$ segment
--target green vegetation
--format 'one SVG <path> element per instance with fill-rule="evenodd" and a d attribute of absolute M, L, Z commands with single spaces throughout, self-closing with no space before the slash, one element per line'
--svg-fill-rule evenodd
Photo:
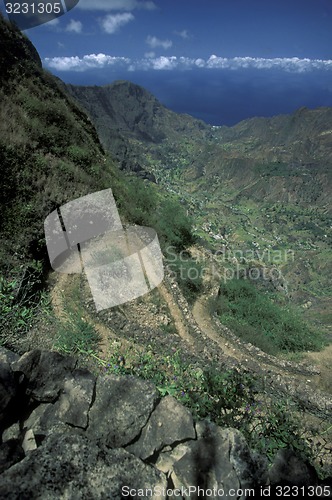
<path fill-rule="evenodd" d="M 57 330 L 57 334 L 54 346 L 55 349 L 65 354 L 80 354 L 85 355 L 90 353 L 94 353 L 97 349 L 100 338 L 94 327 L 82 318 L 78 312 L 72 311 L 70 318 L 63 322 L 59 323 Z"/>
<path fill-rule="evenodd" d="M 265 176 L 277 176 L 286 177 L 299 175 L 298 169 L 294 168 L 290 168 L 288 164 L 283 162 L 270 162 L 272 163 L 260 164 L 255 167 L 256 172 L 260 175 Z"/>
<path fill-rule="evenodd" d="M 5 346 L 9 348 L 14 348 L 20 345 L 23 338 L 39 320 L 41 314 L 45 317 L 50 314 L 50 300 L 47 293 L 41 289 L 42 274 L 41 267 L 36 261 L 34 268 L 30 267 L 28 277 L 24 276 L 22 280 L 22 274 L 18 272 L 9 278 L 0 273 L 0 346 Z"/>
<path fill-rule="evenodd" d="M 266 352 L 273 354 L 280 352 L 292 352 L 322 349 L 323 343 L 323 338 L 320 332 L 309 327 L 300 317 L 292 307 L 282 307 L 272 300 L 265 294 L 257 289 L 249 280 L 241 279 L 232 279 L 220 285 L 220 293 L 214 306 L 221 322 L 231 327 L 233 331 L 247 342 L 251 342 Z"/>
<path fill-rule="evenodd" d="M 140 225 L 153 227 L 156 231 L 158 235 L 162 249 L 167 252 L 167 248 L 174 247 L 178 252 L 194 242 L 194 238 L 192 230 L 192 221 L 176 198 L 165 196 L 154 184 L 145 182 L 133 175 L 125 177 L 120 171 L 112 185 L 113 192 L 121 215 L 127 220 Z"/>

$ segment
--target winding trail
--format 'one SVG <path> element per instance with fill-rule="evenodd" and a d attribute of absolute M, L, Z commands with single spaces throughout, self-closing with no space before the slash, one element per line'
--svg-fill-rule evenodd
<path fill-rule="evenodd" d="M 220 347 L 225 355 L 236 359 L 240 363 L 244 362 L 244 356 L 236 347 L 230 346 L 228 342 L 225 338 L 221 336 L 221 332 L 216 330 L 211 319 L 211 317 L 208 311 L 207 301 L 205 296 L 200 296 L 196 301 L 193 307 L 192 311 L 193 317 L 201 331 L 205 334 L 214 342 Z"/>
<path fill-rule="evenodd" d="M 171 294 L 163 283 L 158 287 L 159 292 L 166 303 L 169 309 L 171 315 L 173 319 L 177 332 L 183 340 L 187 342 L 192 345 L 194 344 L 194 340 L 190 333 L 183 314 L 179 306 L 173 298 Z"/>
<path fill-rule="evenodd" d="M 309 359 L 317 366 L 310 366 L 304 363 L 292 363 L 267 355 L 250 344 L 246 344 L 239 339 L 228 329 L 211 316 L 208 304 L 208 298 L 214 288 L 206 275 L 206 282 L 209 286 L 204 286 L 204 292 L 197 299 L 192 308 L 184 307 L 177 299 L 181 294 L 177 285 L 166 280 L 157 288 L 163 300 L 167 305 L 177 333 L 191 351 L 196 355 L 208 346 L 209 340 L 209 349 L 219 353 L 231 366 L 234 360 L 242 367 L 261 376 L 268 376 L 274 385 L 282 387 L 283 391 L 294 397 L 298 394 L 301 400 L 307 399 L 308 406 L 321 406 L 328 411 L 332 410 L 331 384 L 329 382 L 331 378 L 330 362 L 332 354 L 332 345 L 328 346 L 324 351 L 310 354 Z M 58 274 L 51 294 L 55 315 L 62 321 L 66 320 L 67 313 L 65 306 L 66 293 L 70 292 L 72 286 L 78 278 L 74 275 Z M 110 346 L 110 340 L 117 340 L 117 335 L 111 328 L 91 317 L 88 311 L 84 310 L 83 319 L 93 325 L 99 334 L 101 339 L 99 344 L 101 357 L 106 360 Z M 197 332 L 195 336 L 193 329 Z"/>

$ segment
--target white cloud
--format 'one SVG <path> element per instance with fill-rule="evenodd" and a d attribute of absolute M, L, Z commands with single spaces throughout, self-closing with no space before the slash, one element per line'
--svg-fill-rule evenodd
<path fill-rule="evenodd" d="M 161 47 L 165 49 L 165 50 L 171 47 L 172 47 L 173 44 L 171 40 L 162 40 L 157 38 L 157 37 L 149 35 L 146 40 L 146 42 L 150 47 L 154 49 L 154 48 Z"/>
<path fill-rule="evenodd" d="M 102 27 L 105 32 L 109 34 L 113 34 L 118 31 L 121 27 L 134 20 L 135 19 L 132 13 L 123 13 L 121 14 L 113 14 L 115 15 L 110 14 L 108 15 L 100 21 Z"/>
<path fill-rule="evenodd" d="M 109 66 L 126 68 L 128 71 L 149 70 L 188 70 L 192 69 L 211 70 L 244 70 L 248 69 L 265 70 L 275 69 L 282 71 L 300 73 L 318 70 L 328 70 L 332 71 L 332 60 L 328 60 L 291 58 L 275 58 L 271 59 L 247 57 L 224 58 L 212 54 L 208 59 L 170 56 L 166 56 L 156 57 L 154 52 L 149 52 L 145 54 L 145 58 L 136 60 L 123 57 L 115 57 L 110 55 L 100 54 L 94 54 L 86 55 L 81 58 L 77 57 L 64 57 L 46 58 L 44 62 L 46 66 L 53 68 L 59 71 L 84 71 L 94 68 L 104 68 Z"/>
<path fill-rule="evenodd" d="M 205 60 L 200 58 L 197 58 L 194 62 L 195 65 L 200 68 L 204 68 L 205 66 Z"/>
<path fill-rule="evenodd" d="M 162 56 L 151 60 L 151 67 L 156 70 L 169 70 L 174 69 L 178 66 L 177 57 L 173 56 L 169 57 Z"/>
<path fill-rule="evenodd" d="M 55 69 L 59 71 L 84 71 L 95 68 L 104 68 L 108 66 L 119 65 L 126 65 L 126 66 L 130 63 L 129 59 L 122 57 L 116 57 L 100 53 L 98 54 L 94 54 L 86 55 L 81 58 L 77 56 L 69 57 L 63 57 L 45 58 L 45 64 L 49 67 Z"/>
<path fill-rule="evenodd" d="M 230 70 L 247 69 L 249 68 L 262 70 L 267 69 L 277 69 L 289 72 L 294 72 L 299 73 L 309 71 L 316 69 L 332 69 L 332 60 L 323 60 L 306 58 L 302 59 L 296 57 L 288 58 L 261 58 L 245 57 L 223 58 L 212 54 L 206 62 L 205 67 L 212 69 L 232 69 Z"/>
<path fill-rule="evenodd" d="M 157 8 L 154 2 L 149 0 L 148 1 L 134 0 L 80 0 L 77 7 L 84 10 L 92 10 L 111 11 L 118 10 L 131 11 L 135 9 L 153 10 Z"/>
<path fill-rule="evenodd" d="M 174 33 L 184 39 L 189 39 L 190 37 L 188 30 L 183 30 L 179 32 L 176 32 Z"/>
<path fill-rule="evenodd" d="M 76 21 L 72 19 L 65 29 L 67 32 L 71 32 L 79 34 L 82 33 L 83 24 L 79 21 Z"/>

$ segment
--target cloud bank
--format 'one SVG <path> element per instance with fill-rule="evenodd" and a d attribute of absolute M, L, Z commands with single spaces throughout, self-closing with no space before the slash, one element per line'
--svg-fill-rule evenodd
<path fill-rule="evenodd" d="M 137 60 L 121 57 L 116 57 L 104 54 L 89 54 L 82 57 L 62 57 L 44 58 L 44 64 L 48 67 L 60 71 L 85 71 L 94 68 L 101 68 L 109 66 L 121 65 L 121 67 L 127 66 L 128 71 L 153 70 L 180 70 L 201 69 L 238 70 L 248 69 L 267 70 L 274 69 L 289 72 L 300 73 L 318 70 L 332 70 L 332 60 L 311 59 L 307 58 L 301 59 L 296 57 L 290 58 L 273 58 L 269 59 L 265 58 L 241 57 L 227 58 L 212 55 L 207 59 L 170 56 L 150 57 Z M 119 26 L 130 21 L 129 17 L 123 18 L 120 14 L 115 16 L 107 16 L 108 20 L 103 27 L 108 33 L 112 33 L 119 28 Z"/>
<path fill-rule="evenodd" d="M 59 71 L 84 71 L 97 68 L 104 68 L 108 66 L 128 66 L 130 64 L 130 60 L 126 58 L 122 57 L 116 57 L 103 54 L 94 54 L 86 55 L 81 58 L 77 56 L 73 57 L 61 57 L 47 58 L 44 60 L 47 66 L 51 68 L 55 69 Z"/>

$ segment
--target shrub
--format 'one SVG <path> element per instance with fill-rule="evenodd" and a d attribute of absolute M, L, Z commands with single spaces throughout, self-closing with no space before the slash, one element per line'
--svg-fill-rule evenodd
<path fill-rule="evenodd" d="M 170 250 L 175 247 L 168 247 L 168 252 L 166 252 L 166 263 L 167 267 L 175 277 L 184 295 L 191 304 L 200 292 L 202 290 L 204 269 L 200 263 L 193 259 L 188 255 L 184 259 L 184 253 L 179 254 L 173 253 Z"/>
<path fill-rule="evenodd" d="M 161 242 L 164 248 L 167 246 L 174 246 L 177 251 L 180 251 L 190 245 L 194 242 L 194 238 L 192 230 L 192 220 L 187 215 L 184 208 L 180 205 L 179 201 L 175 201 L 171 199 L 167 199 L 162 202 L 158 211 L 154 216 L 152 220 L 154 226 L 160 236 Z"/>

